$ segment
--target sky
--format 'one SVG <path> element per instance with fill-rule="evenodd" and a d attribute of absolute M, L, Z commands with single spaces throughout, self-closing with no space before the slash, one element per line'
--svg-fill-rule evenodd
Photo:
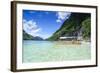
<path fill-rule="evenodd" d="M 68 19 L 71 13 L 70 12 L 66 12 L 54 11 L 42 11 L 28 10 L 23 10 L 23 20 L 22 18 L 23 22 L 23 30 L 27 33 L 33 36 L 38 36 L 44 39 L 45 39 L 53 35 L 53 33 L 57 31 L 62 25 L 65 20 Z"/>

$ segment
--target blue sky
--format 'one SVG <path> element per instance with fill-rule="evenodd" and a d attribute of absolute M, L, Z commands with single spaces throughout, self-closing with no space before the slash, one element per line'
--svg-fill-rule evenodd
<path fill-rule="evenodd" d="M 39 36 L 45 39 L 49 37 L 58 29 L 59 29 L 65 20 L 69 18 L 67 17 L 69 17 L 71 13 L 69 12 L 64 12 L 50 11 L 41 11 L 27 10 L 23 10 L 23 30 L 25 30 L 25 32 L 33 36 Z"/>

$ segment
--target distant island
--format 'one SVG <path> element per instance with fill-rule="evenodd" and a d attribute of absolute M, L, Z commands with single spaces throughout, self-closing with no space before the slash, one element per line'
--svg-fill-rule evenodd
<path fill-rule="evenodd" d="M 23 30 L 23 40 L 44 40 L 44 39 L 38 36 L 34 36 L 34 37 L 31 35 L 27 33 Z"/>
<path fill-rule="evenodd" d="M 53 33 L 53 35 L 46 39 L 45 40 L 54 41 L 63 39 L 66 40 L 70 40 L 74 39 L 78 40 L 79 39 L 90 40 L 91 36 L 90 38 L 91 32 L 91 15 L 88 13 L 71 13 L 70 17 L 66 20 L 65 21 L 63 24 L 57 31 Z M 23 40 L 44 40 L 44 39 L 39 36 L 37 36 L 33 37 L 33 36 L 27 33 L 23 30 Z"/>

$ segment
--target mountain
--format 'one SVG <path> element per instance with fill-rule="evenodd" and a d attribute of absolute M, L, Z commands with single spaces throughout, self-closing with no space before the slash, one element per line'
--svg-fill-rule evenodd
<path fill-rule="evenodd" d="M 42 38 L 38 36 L 34 36 L 34 37 L 31 35 L 27 33 L 23 30 L 23 40 L 44 40 Z"/>
<path fill-rule="evenodd" d="M 65 21 L 61 27 L 55 32 L 54 33 L 51 37 L 48 38 L 48 40 L 59 40 L 59 37 L 66 36 L 78 36 L 79 33 L 82 32 L 83 39 L 88 38 L 90 38 L 90 32 L 91 28 L 90 30 L 91 24 L 91 20 L 90 22 L 91 15 L 88 13 L 71 13 L 70 17 L 66 20 Z"/>
<path fill-rule="evenodd" d="M 90 37 L 91 33 L 91 18 L 90 17 L 86 19 L 82 22 L 83 34 L 83 38 L 85 39 L 89 39 L 91 36 Z"/>

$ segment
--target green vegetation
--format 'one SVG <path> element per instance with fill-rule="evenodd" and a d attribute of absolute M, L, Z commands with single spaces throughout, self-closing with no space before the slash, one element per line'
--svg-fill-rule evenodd
<path fill-rule="evenodd" d="M 29 40 L 33 39 L 33 36 L 32 36 L 28 34 L 23 30 L 23 39 L 25 40 Z"/>
<path fill-rule="evenodd" d="M 91 20 L 92 19 L 88 18 L 82 22 L 83 33 L 83 37 L 86 39 L 88 39 L 90 37 L 91 33 Z"/>
<path fill-rule="evenodd" d="M 90 29 L 91 31 L 90 27 L 91 23 L 90 18 L 91 17 L 90 14 L 86 13 L 72 13 L 70 17 L 68 17 L 70 18 L 66 20 L 61 27 L 61 28 L 58 29 L 52 36 L 47 39 L 48 40 L 59 40 L 59 37 L 64 36 L 77 36 L 79 31 L 82 31 L 82 35 L 84 39 L 86 38 L 90 38 Z"/>

